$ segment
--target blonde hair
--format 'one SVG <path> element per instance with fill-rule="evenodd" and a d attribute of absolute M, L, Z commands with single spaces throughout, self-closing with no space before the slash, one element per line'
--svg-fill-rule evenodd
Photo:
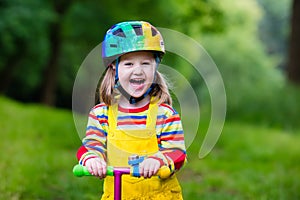
<path fill-rule="evenodd" d="M 101 78 L 98 84 L 98 85 L 95 98 L 95 103 L 103 102 L 107 105 L 109 106 L 115 103 L 115 97 L 120 93 L 114 88 L 115 84 L 115 68 L 114 70 L 112 66 L 108 66 L 104 74 Z M 152 90 L 149 95 L 152 97 L 154 97 L 154 101 L 158 101 L 159 104 L 164 103 L 171 105 L 172 105 L 172 99 L 169 90 L 169 86 L 164 75 L 157 71 L 156 70 L 155 75 L 154 87 Z"/>

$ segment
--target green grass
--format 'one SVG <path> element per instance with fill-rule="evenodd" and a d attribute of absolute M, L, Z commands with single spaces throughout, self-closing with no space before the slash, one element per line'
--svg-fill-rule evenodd
<path fill-rule="evenodd" d="M 93 178 L 75 178 L 72 174 L 72 167 L 77 162 L 76 157 L 76 151 L 80 144 L 80 140 L 76 132 L 73 121 L 72 115 L 69 111 L 57 110 L 52 109 L 35 105 L 20 104 L 0 97 L 0 113 L 1 135 L 0 145 L 1 149 L 1 158 L 0 169 L 1 173 L 0 184 L 0 199 L 13 199 L 11 200 L 24 199 L 28 200 L 37 199 L 47 199 L 51 200 L 58 199 L 88 199 L 89 194 L 82 191 L 87 190 L 96 195 L 99 193 L 98 181 Z"/>
<path fill-rule="evenodd" d="M 300 166 L 300 131 L 294 133 L 281 131 L 277 129 L 252 125 L 239 122 L 226 122 L 223 132 L 217 144 L 211 153 L 203 159 L 198 159 L 198 153 L 201 143 L 201 134 L 188 149 L 188 163 L 178 175 L 183 189 L 184 199 L 205 199 L 209 200 L 218 199 L 300 199 Z M 76 161 L 76 152 L 81 143 L 75 128 L 71 111 L 53 109 L 36 105 L 22 104 L 0 97 L 1 157 L 0 168 L 1 172 L 0 179 L 0 199 L 16 200 L 21 199 L 27 200 L 38 199 L 46 200 L 85 199 L 99 199 L 101 191 L 101 181 L 95 178 L 89 177 L 77 178 L 72 175 L 72 168 Z"/>
<path fill-rule="evenodd" d="M 280 131 L 275 129 L 259 127 L 241 123 L 227 122 L 219 141 L 211 153 L 202 160 L 198 159 L 196 153 L 199 148 L 199 142 L 195 141 L 189 150 L 190 154 L 190 161 L 180 174 L 183 184 L 185 197 L 188 199 L 282 199 L 300 199 L 300 168 L 298 163 L 300 163 L 300 135 L 293 133 Z"/>

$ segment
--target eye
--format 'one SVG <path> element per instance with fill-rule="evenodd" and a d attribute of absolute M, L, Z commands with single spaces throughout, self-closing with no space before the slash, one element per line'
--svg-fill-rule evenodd
<path fill-rule="evenodd" d="M 124 65 L 127 66 L 132 66 L 134 64 L 131 62 L 125 62 Z"/>
<path fill-rule="evenodd" d="M 146 61 L 142 62 L 142 65 L 150 65 L 152 63 L 149 61 Z"/>

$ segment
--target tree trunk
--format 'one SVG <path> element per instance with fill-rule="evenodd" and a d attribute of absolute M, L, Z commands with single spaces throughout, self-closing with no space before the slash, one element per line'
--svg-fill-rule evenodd
<path fill-rule="evenodd" d="M 14 78 L 14 74 L 18 69 L 20 67 L 21 57 L 22 59 L 22 54 L 19 50 L 15 55 L 11 56 L 6 63 L 6 66 L 0 72 L 0 94 L 5 93 L 9 87 Z M 22 45 L 20 45 L 20 47 L 24 46 Z M 19 48 L 22 49 L 24 49 L 23 48 Z"/>
<path fill-rule="evenodd" d="M 42 85 L 40 94 L 41 98 L 41 103 L 51 106 L 55 105 L 56 99 L 56 92 L 58 79 L 59 69 L 59 63 L 58 63 L 61 50 L 61 45 L 62 41 L 61 34 L 61 22 L 62 21 L 58 20 L 53 24 L 52 24 L 50 36 L 51 49 L 48 63 L 44 72 L 44 79 Z M 69 7 L 70 5 L 70 1 L 54 1 L 54 4 L 55 10 L 58 16 L 58 19 L 62 19 L 65 13 Z"/>
<path fill-rule="evenodd" d="M 60 54 L 61 40 L 59 34 L 60 36 L 60 27 L 59 22 L 58 22 L 51 27 L 50 39 L 51 47 L 51 53 L 43 76 L 44 78 L 42 83 L 41 92 L 41 103 L 45 104 L 46 105 L 53 106 L 55 103 L 56 98 L 55 93 L 56 88 L 57 84 L 58 73 L 59 69 L 58 64 L 58 59 Z"/>
<path fill-rule="evenodd" d="M 289 53 L 287 71 L 287 75 L 290 82 L 300 85 L 300 1 L 296 0 L 294 0 L 293 3 L 292 7 L 291 24 L 290 46 Z"/>

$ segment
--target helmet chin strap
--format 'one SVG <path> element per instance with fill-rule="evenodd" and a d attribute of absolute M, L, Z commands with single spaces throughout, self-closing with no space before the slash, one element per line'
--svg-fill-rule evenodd
<path fill-rule="evenodd" d="M 128 100 L 130 104 L 135 104 L 142 100 L 148 95 L 149 95 L 151 91 L 152 91 L 156 84 L 154 82 L 155 78 L 156 80 L 156 76 L 154 73 L 154 77 L 153 82 L 151 85 L 143 95 L 139 97 L 134 97 L 129 94 L 121 85 L 119 81 L 118 71 L 119 59 L 118 57 L 116 60 L 116 69 L 115 80 L 115 84 L 114 88 L 118 89 L 121 94 Z M 160 58 L 158 54 L 155 54 L 156 67 L 155 71 L 155 73 L 157 69 L 160 62 Z"/>

